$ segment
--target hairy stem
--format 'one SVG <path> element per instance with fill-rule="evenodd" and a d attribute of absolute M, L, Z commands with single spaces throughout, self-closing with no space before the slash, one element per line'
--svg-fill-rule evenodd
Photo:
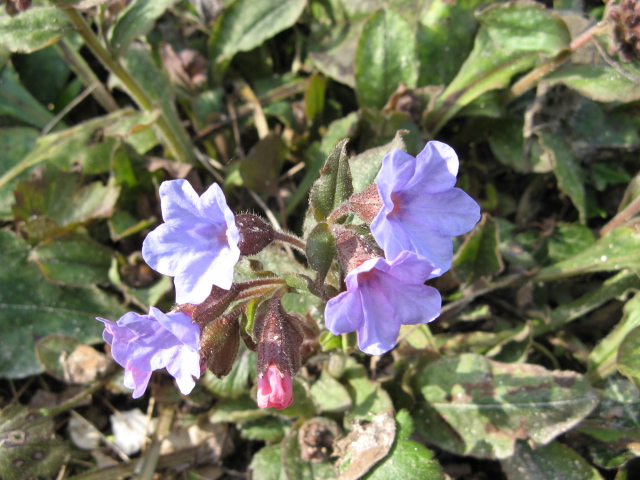
<path fill-rule="evenodd" d="M 287 233 L 282 231 L 276 231 L 275 234 L 274 240 L 288 244 L 299 250 L 306 255 L 306 243 L 300 238 L 292 234 Z"/>

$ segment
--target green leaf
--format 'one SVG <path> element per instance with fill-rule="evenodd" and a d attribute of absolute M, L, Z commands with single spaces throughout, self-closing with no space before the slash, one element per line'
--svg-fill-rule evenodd
<path fill-rule="evenodd" d="M 71 235 L 47 240 L 30 251 L 29 260 L 36 263 L 46 278 L 56 283 L 79 287 L 99 283 L 108 283 L 108 273 L 113 255 L 110 249 L 92 240 L 88 237 L 80 235 Z"/>
<path fill-rule="evenodd" d="M 38 138 L 32 151 L 0 177 L 0 189 L 27 169 L 44 162 L 51 163 L 64 170 L 77 170 L 80 166 L 83 172 L 89 174 L 109 172 L 112 151 L 116 145 L 116 140 L 110 137 L 121 137 L 126 139 L 141 127 L 144 128 L 154 122 L 157 117 L 157 112 L 137 112 L 130 109 L 123 109 L 102 117 L 97 117 L 68 129 L 46 135 Z"/>
<path fill-rule="evenodd" d="M 256 420 L 270 415 L 270 412 L 257 406 L 255 399 L 251 398 L 247 393 L 235 399 L 227 398 L 223 399 L 217 402 L 215 406 L 211 411 L 209 419 L 211 423 L 228 422 L 240 422 Z"/>
<path fill-rule="evenodd" d="M 307 88 L 305 91 L 304 101 L 305 107 L 305 114 L 308 120 L 312 121 L 323 112 L 325 103 L 326 84 L 327 82 L 325 77 L 316 73 L 314 73 L 308 80 Z"/>
<path fill-rule="evenodd" d="M 543 447 L 532 449 L 525 441 L 519 441 L 516 445 L 515 454 L 511 457 L 500 461 L 508 480 L 520 480 L 524 478 L 528 480 L 553 480 L 561 478 L 565 480 L 603 480 L 598 471 L 572 449 L 558 442 L 553 442 Z"/>
<path fill-rule="evenodd" d="M 633 381 L 636 386 L 640 387 L 640 326 L 630 331 L 623 340 L 620 345 L 617 356 L 617 367 L 619 371 Z"/>
<path fill-rule="evenodd" d="M 391 96 L 402 82 L 409 88 L 413 88 L 417 85 L 418 73 L 418 61 L 416 51 L 416 38 L 408 23 L 392 9 L 384 8 L 372 16 L 365 24 L 359 40 L 355 60 L 355 74 L 356 90 L 359 106 L 381 110 Z"/>
<path fill-rule="evenodd" d="M 72 336 L 85 343 L 93 343 L 101 340 L 102 324 L 95 320 L 96 315 L 111 319 L 117 319 L 125 313 L 124 308 L 112 297 L 95 287 L 80 288 L 60 287 L 45 280 L 37 267 L 27 260 L 28 248 L 24 241 L 5 230 L 0 230 L 0 249 L 3 253 L 3 261 L 0 265 L 0 331 L 4 332 L 0 339 L 0 350 L 4 353 L 0 359 L 0 378 L 22 378 L 42 372 L 42 367 L 37 360 L 34 349 L 34 340 L 54 333 Z"/>
<path fill-rule="evenodd" d="M 0 171 L 6 172 L 20 162 L 25 155 L 32 149 L 39 134 L 37 130 L 25 127 L 0 128 L 0 152 L 4 152 L 0 156 Z M 4 185 L 0 190 L 0 220 L 8 221 L 13 219 L 12 208 L 15 202 L 13 192 L 18 179 L 16 178 Z"/>
<path fill-rule="evenodd" d="M 454 2 L 450 2 L 446 0 L 434 0 L 425 5 L 420 13 L 417 36 L 417 40 L 420 72 L 418 85 L 445 85 L 451 82 L 460 68 L 464 60 L 472 50 L 474 37 L 478 27 L 478 23 L 474 15 L 476 9 L 495 2 L 491 0 L 465 0 Z"/>
<path fill-rule="evenodd" d="M 81 186 L 81 179 L 78 175 L 61 172 L 55 169 L 47 169 L 45 174 L 41 178 L 30 181 L 22 181 L 18 183 L 15 193 L 16 201 L 13 211 L 16 219 L 25 222 L 27 230 L 33 238 L 46 237 L 50 234 L 45 230 L 41 235 L 35 235 L 31 225 L 38 225 L 39 217 L 45 217 L 53 221 L 58 226 L 70 230 L 78 225 L 87 223 L 97 218 L 106 218 L 110 216 L 118 198 L 120 189 L 111 178 L 106 186 L 99 181 Z"/>
<path fill-rule="evenodd" d="M 332 264 L 336 251 L 335 240 L 327 223 L 323 222 L 319 222 L 309 234 L 306 240 L 306 254 L 310 267 L 319 274 L 320 282 L 324 280 Z"/>
<path fill-rule="evenodd" d="M 289 480 L 286 475 L 281 464 L 282 444 L 264 447 L 254 455 L 249 466 L 253 479 L 258 480 Z"/>
<path fill-rule="evenodd" d="M 531 364 L 511 364 L 494 362 L 476 354 L 464 354 L 457 357 L 442 358 L 430 364 L 414 377 L 414 384 L 426 401 L 414 417 L 417 429 L 431 442 L 444 449 L 460 455 L 469 455 L 480 458 L 504 459 L 514 454 L 515 440 L 527 438 L 537 446 L 545 445 L 559 435 L 573 428 L 597 406 L 599 398 L 587 380 L 577 373 L 570 371 L 549 371 L 540 366 Z"/>
<path fill-rule="evenodd" d="M 124 52 L 136 37 L 143 36 L 150 32 L 158 18 L 163 15 L 166 10 L 177 2 L 177 0 L 133 0 L 128 5 L 119 15 L 115 23 L 109 33 L 109 42 L 112 48 L 117 52 Z"/>
<path fill-rule="evenodd" d="M 567 224 L 559 223 L 551 235 L 544 238 L 546 245 L 546 260 L 550 260 L 553 264 L 567 259 L 585 250 L 595 243 L 595 238 L 591 230 L 583 224 Z"/>
<path fill-rule="evenodd" d="M 621 345 L 630 332 L 640 326 L 640 294 L 636 294 L 634 297 L 627 301 L 624 307 L 624 313 L 623 317 L 613 330 L 594 347 L 589 356 L 588 363 L 588 370 L 592 375 L 595 374 L 600 379 L 605 377 L 615 372 L 616 367 L 616 363 Z M 630 358 L 628 361 L 632 362 L 635 360 Z"/>
<path fill-rule="evenodd" d="M 320 171 L 320 176 L 313 186 L 310 193 L 310 202 L 315 219 L 320 222 L 326 220 L 331 213 L 335 209 L 351 196 L 353 189 L 352 181 L 346 149 L 347 138 L 338 144 L 329 155 L 326 160 L 324 165 Z"/>
<path fill-rule="evenodd" d="M 348 115 L 331 123 L 328 127 L 320 142 L 314 142 L 307 153 L 307 157 L 308 166 L 304 177 L 287 203 L 286 213 L 290 214 L 298 203 L 307 197 L 307 193 L 318 176 L 320 170 L 324 164 L 326 158 L 330 153 L 336 144 L 342 139 L 349 136 L 357 124 L 359 117 L 358 112 L 353 112 Z"/>
<path fill-rule="evenodd" d="M 251 0 L 235 0 L 226 11 L 218 19 L 211 37 L 210 47 L 211 51 L 210 58 L 214 59 L 216 73 L 220 75 L 237 52 L 244 52 L 254 49 L 278 33 L 293 25 L 299 18 L 307 4 L 307 0 L 265 0 L 258 2 Z"/>
<path fill-rule="evenodd" d="M 365 18 L 357 21 L 347 23 L 330 29 L 327 34 L 317 35 L 317 40 L 309 43 L 309 58 L 318 69 L 325 75 L 354 89 L 356 85 L 354 64 L 356 53 L 363 28 L 365 24 Z"/>
<path fill-rule="evenodd" d="M 578 211 L 581 223 L 586 223 L 586 209 L 585 190 L 579 165 L 569 145 L 560 137 L 548 131 L 541 131 L 537 133 L 544 152 L 550 159 L 560 190 L 564 192 L 572 201 Z"/>
<path fill-rule="evenodd" d="M 251 149 L 247 156 L 240 163 L 239 170 L 243 183 L 244 187 L 265 193 L 276 194 L 280 185 L 278 181 L 288 150 L 281 136 L 270 132 L 267 136 L 258 141 Z"/>
<path fill-rule="evenodd" d="M 13 52 L 29 53 L 38 50 L 54 43 L 59 39 L 76 31 L 68 18 L 62 10 L 56 7 L 34 6 L 14 18 L 4 13 L 0 14 L 0 47 L 5 47 Z"/>
<path fill-rule="evenodd" d="M 506 87 L 513 76 L 534 66 L 540 53 L 552 57 L 570 45 L 571 37 L 565 24 L 559 16 L 538 3 L 529 1 L 498 3 L 488 7 L 478 14 L 477 18 L 481 25 L 475 40 L 474 47 L 455 78 L 438 98 L 434 107 L 427 117 L 427 126 L 432 130 L 438 130 L 462 108 L 484 93 L 492 90 Z"/>
<path fill-rule="evenodd" d="M 174 93 L 164 72 L 159 69 L 154 60 L 148 47 L 141 43 L 135 41 L 127 50 L 121 60 L 123 67 L 134 77 L 138 84 L 145 92 L 154 105 L 159 106 L 164 120 L 172 131 L 174 136 L 178 141 L 187 159 L 192 157 L 192 144 L 186 136 L 177 112 Z M 127 87 L 114 74 L 109 77 L 109 87 L 116 87 L 129 93 Z M 158 112 L 146 111 L 145 115 L 158 114 Z M 150 144 L 148 137 L 144 143 Z M 140 152 L 139 146 L 133 146 Z M 161 133 L 156 130 L 157 135 Z"/>
<path fill-rule="evenodd" d="M 389 453 L 380 463 L 375 466 L 371 472 L 363 477 L 364 480 L 387 480 L 392 479 L 415 480 L 439 480 L 443 478 L 442 474 L 442 470 L 432 451 L 421 444 L 408 440 L 403 440 L 397 439 Z"/>
<path fill-rule="evenodd" d="M 256 362 L 257 361 L 256 354 L 245 347 L 243 342 L 241 342 L 240 350 L 230 373 L 222 379 L 217 379 L 208 369 L 205 375 L 203 381 L 204 386 L 213 393 L 220 397 L 234 399 L 239 397 L 248 391 L 249 387 L 249 379 L 255 374 Z"/>
<path fill-rule="evenodd" d="M 535 278 L 539 281 L 550 281 L 582 274 L 605 271 L 613 271 L 628 268 L 637 272 L 640 271 L 640 234 L 633 229 L 626 227 L 619 227 L 609 232 L 588 248 L 566 260 L 544 268 L 539 271 Z"/>
<path fill-rule="evenodd" d="M 53 119 L 54 115 L 35 99 L 32 95 L 20 82 L 18 76 L 13 67 L 9 65 L 4 67 L 0 74 L 0 115 L 14 118 L 39 129 L 43 128 Z"/>
<path fill-rule="evenodd" d="M 271 443 L 279 441 L 284 437 L 286 429 L 288 425 L 285 420 L 273 417 L 265 417 L 260 419 L 243 423 L 240 430 L 240 434 L 242 438 L 261 441 Z"/>
<path fill-rule="evenodd" d="M 71 70 L 64 58 L 53 45 L 27 55 L 17 55 L 14 64 L 19 75 L 21 82 L 30 93 L 43 105 L 54 105 L 59 108 L 66 106 L 66 102 L 60 100 L 63 92 L 69 81 Z M 79 92 L 67 100 L 72 100 Z M 42 82 L 43 78 L 47 78 L 47 82 Z"/>
<path fill-rule="evenodd" d="M 346 387 L 353 401 L 354 407 L 346 413 L 347 418 L 351 418 L 371 420 L 377 414 L 394 409 L 393 405 L 387 392 L 377 383 L 369 379 L 366 371 L 364 367 L 356 362 L 352 357 L 348 357 L 343 379 L 346 383 Z"/>
<path fill-rule="evenodd" d="M 547 75 L 543 80 L 553 85 L 559 83 L 577 91 L 582 95 L 598 102 L 631 102 L 640 99 L 640 86 L 637 81 L 623 74 L 615 68 L 606 64 L 569 64 L 563 66 Z"/>
<path fill-rule="evenodd" d="M 400 130 L 396 132 L 394 139 L 389 143 L 385 145 L 369 149 L 352 158 L 349 163 L 353 178 L 354 193 L 358 193 L 369 185 L 373 183 L 377 174 L 381 167 L 384 156 L 396 149 L 407 151 L 406 146 L 402 138 L 407 131 Z"/>
<path fill-rule="evenodd" d="M 320 377 L 312 386 L 310 390 L 311 397 L 320 410 L 326 412 L 336 412 L 348 410 L 352 405 L 352 401 L 350 395 L 343 385 L 324 371 L 322 371 Z"/>
<path fill-rule="evenodd" d="M 624 270 L 603 282 L 601 287 L 593 291 L 586 294 L 577 300 L 568 304 L 562 305 L 553 310 L 549 318 L 539 322 L 535 329 L 535 335 L 539 335 L 559 328 L 570 322 L 582 317 L 591 311 L 611 300 L 617 298 L 621 298 L 626 295 L 628 291 L 640 289 L 640 277 L 635 273 L 628 270 Z"/>
<path fill-rule="evenodd" d="M 504 266 L 499 250 L 499 246 L 500 240 L 496 223 L 491 216 L 487 214 L 483 214 L 482 218 L 471 233 L 467 236 L 464 242 L 457 252 L 453 259 L 453 267 L 458 278 L 465 283 L 469 284 L 483 277 L 490 277 L 499 273 L 503 270 Z"/>
<path fill-rule="evenodd" d="M 0 438 L 3 444 L 0 450 L 0 476 L 7 480 L 18 480 L 28 478 L 54 478 L 58 473 L 67 460 L 66 442 L 57 439 L 54 432 L 54 417 L 34 413 L 24 405 L 11 405 L 0 411 Z M 28 461 L 32 459 L 37 459 L 37 461 Z"/>

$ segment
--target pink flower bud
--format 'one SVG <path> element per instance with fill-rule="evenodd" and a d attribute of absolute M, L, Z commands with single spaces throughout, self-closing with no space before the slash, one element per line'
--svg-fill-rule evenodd
<path fill-rule="evenodd" d="M 257 403 L 260 408 L 265 408 L 274 407 L 281 410 L 288 407 L 293 402 L 293 388 L 291 374 L 286 370 L 283 375 L 275 365 L 271 362 L 263 376 L 258 378 Z"/>

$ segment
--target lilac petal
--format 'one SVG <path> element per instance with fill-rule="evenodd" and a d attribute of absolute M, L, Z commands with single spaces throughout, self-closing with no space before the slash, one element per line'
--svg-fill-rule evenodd
<path fill-rule="evenodd" d="M 481 214 L 479 205 L 467 193 L 460 189 L 454 188 L 437 194 L 423 194 L 418 198 L 407 202 L 404 206 L 405 210 L 401 214 L 403 221 L 412 220 L 423 225 L 427 229 L 443 236 L 454 237 L 469 232 L 480 219 Z"/>
<path fill-rule="evenodd" d="M 416 169 L 415 174 L 411 180 L 403 188 L 409 190 L 416 188 L 420 191 L 427 193 L 438 193 L 454 187 L 456 182 L 459 164 L 457 156 L 454 150 L 449 146 L 441 142 L 431 141 L 425 147 L 416 158 Z"/>
<path fill-rule="evenodd" d="M 390 263 L 387 261 L 378 263 L 380 264 L 377 268 L 387 273 L 390 277 L 394 277 L 399 281 L 408 284 L 413 283 L 422 286 L 425 280 L 430 277 L 434 268 L 433 263 L 427 258 L 422 257 L 410 251 L 403 251 Z"/>
<path fill-rule="evenodd" d="M 200 227 L 190 229 L 186 226 L 160 225 L 147 236 L 143 244 L 143 259 L 155 270 L 165 275 L 173 276 L 177 292 L 176 302 L 200 304 L 210 294 L 212 284 L 224 289 L 229 289 L 233 281 L 233 267 L 239 258 L 239 250 L 237 244 L 230 248 L 225 234 L 220 239 L 220 229 L 216 226 L 200 223 Z"/>
<path fill-rule="evenodd" d="M 165 222 L 194 223 L 198 223 L 199 219 L 199 197 L 189 182 L 183 179 L 166 181 L 161 184 L 159 190 L 163 219 Z"/>
<path fill-rule="evenodd" d="M 416 165 L 416 161 L 414 157 L 399 149 L 395 149 L 383 158 L 381 168 L 376 177 L 375 181 L 380 195 L 383 200 L 388 199 L 393 191 L 402 189 L 411 180 L 415 173 Z"/>
<path fill-rule="evenodd" d="M 182 394 L 186 395 L 190 393 L 195 386 L 195 381 L 193 377 L 200 378 L 200 373 L 199 356 L 197 352 L 191 351 L 185 348 L 184 347 L 182 353 L 172 361 L 168 363 L 166 367 L 168 372 L 175 378 L 178 386 Z"/>
<path fill-rule="evenodd" d="M 240 257 L 239 248 L 235 245 L 233 249 L 223 248 L 218 251 L 216 256 L 212 256 L 210 252 L 204 251 L 184 256 L 189 259 L 189 269 L 175 276 L 174 281 L 176 289 L 176 303 L 182 304 L 187 303 L 199 304 L 203 302 L 211 292 L 211 286 L 214 285 L 226 290 L 230 289 L 233 282 L 234 267 Z"/>
<path fill-rule="evenodd" d="M 160 324 L 169 332 L 176 337 L 179 342 L 197 351 L 200 332 L 200 327 L 192 321 L 191 317 L 182 312 L 173 312 L 165 314 L 155 307 L 150 307 L 150 311 L 149 315 L 157 319 Z"/>
<path fill-rule="evenodd" d="M 338 295 L 328 301 L 325 311 L 325 324 L 330 332 L 336 335 L 352 332 L 358 330 L 364 322 L 362 303 L 359 292 L 352 289 Z"/>
<path fill-rule="evenodd" d="M 124 378 L 124 386 L 134 390 L 132 397 L 135 399 L 141 397 L 144 393 L 151 377 L 151 371 L 144 371 L 128 365 L 125 369 Z"/>
<path fill-rule="evenodd" d="M 213 184 L 200 198 L 200 209 L 201 215 L 216 223 L 222 223 L 226 224 L 228 241 L 231 245 L 237 245 L 240 240 L 240 235 L 235 222 L 235 217 L 233 213 L 226 203 L 226 199 L 219 185 Z"/>
<path fill-rule="evenodd" d="M 360 329 L 358 329 L 358 344 L 360 349 L 364 352 L 373 355 L 380 355 L 394 348 L 400 328 L 400 324 L 395 317 L 395 299 L 391 302 L 388 296 L 390 292 L 385 291 L 382 287 L 382 282 L 378 281 L 371 281 L 362 287 L 362 306 L 364 313 L 365 321 Z"/>

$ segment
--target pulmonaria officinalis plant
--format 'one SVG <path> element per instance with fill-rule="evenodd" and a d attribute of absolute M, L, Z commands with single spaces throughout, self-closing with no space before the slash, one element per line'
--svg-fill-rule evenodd
<path fill-rule="evenodd" d="M 360 350 L 377 356 L 394 348 L 401 325 L 431 322 L 440 314 L 441 299 L 438 291 L 424 282 L 443 273 L 451 266 L 453 237 L 470 231 L 481 217 L 478 203 L 455 186 L 459 160 L 451 147 L 439 142 L 430 142 L 416 158 L 396 149 L 381 159 L 375 183 L 354 195 L 348 158 L 343 140 L 329 156 L 310 192 L 311 224 L 304 239 L 278 230 L 253 214 L 233 215 L 219 186 L 213 185 L 199 197 L 186 180 L 166 181 L 159 187 L 164 222 L 145 238 L 142 256 L 152 268 L 175 279 L 177 306 L 166 315 L 153 307 L 149 316 L 129 313 L 116 323 L 101 319 L 105 324 L 104 339 L 112 345 L 113 356 L 126 370 L 125 383 L 138 398 L 146 387 L 152 370 L 164 368 L 177 379 L 181 393 L 188 394 L 202 371 L 207 368 L 220 378 L 230 373 L 242 338 L 248 348 L 257 352 L 257 406 L 286 409 L 293 401 L 293 376 L 298 372 L 305 356 L 317 348 L 320 326 L 309 315 L 305 318 L 286 311 L 281 298 L 288 294 L 304 293 L 315 295 L 325 302 L 325 327 L 335 335 L 357 332 Z M 297 271 L 283 276 L 258 268 L 252 279 L 234 282 L 234 272 L 240 257 L 257 255 L 274 242 L 286 243 L 303 253 L 316 278 Z M 366 223 L 355 222 L 352 212 Z"/>

